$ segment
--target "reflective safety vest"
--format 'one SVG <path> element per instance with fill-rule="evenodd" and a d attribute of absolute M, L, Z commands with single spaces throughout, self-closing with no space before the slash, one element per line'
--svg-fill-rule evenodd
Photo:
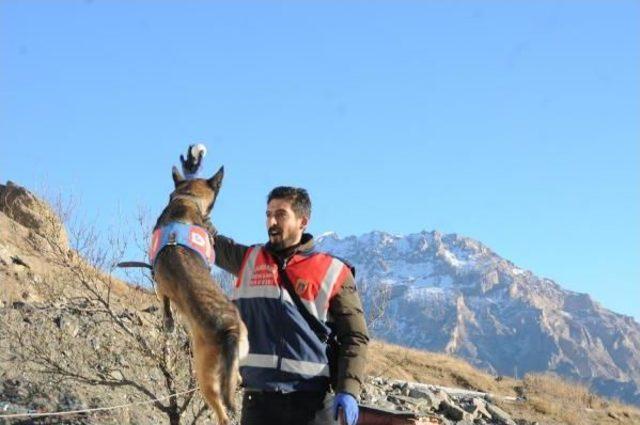
<path fill-rule="evenodd" d="M 309 312 L 326 326 L 329 302 L 340 290 L 350 272 L 349 268 L 342 261 L 327 254 L 319 252 L 297 253 L 279 271 L 278 260 L 260 244 L 249 248 L 244 257 L 234 292 L 234 300 L 248 329 L 250 354 L 240 363 L 243 383 L 248 389 L 282 392 L 301 391 L 324 391 L 328 388 L 329 369 L 325 343 L 321 342 L 297 308 L 284 286 L 280 273 L 286 273 L 294 289 Z"/>

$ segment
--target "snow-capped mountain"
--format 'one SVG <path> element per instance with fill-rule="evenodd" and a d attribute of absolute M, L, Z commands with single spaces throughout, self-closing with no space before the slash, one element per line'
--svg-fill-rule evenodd
<path fill-rule="evenodd" d="M 520 375 L 529 372 L 552 371 L 588 384 L 596 392 L 640 405 L 640 325 L 633 318 L 612 312 L 602 307 L 588 295 L 563 289 L 552 280 L 541 278 L 500 257 L 480 242 L 454 234 L 442 234 L 437 231 L 398 236 L 376 231 L 357 237 L 353 236 L 342 238 L 333 233 L 323 234 L 317 241 L 318 247 L 349 261 L 356 267 L 359 285 L 370 318 L 372 335 L 387 341 L 407 346 L 455 354 L 498 375 Z"/>

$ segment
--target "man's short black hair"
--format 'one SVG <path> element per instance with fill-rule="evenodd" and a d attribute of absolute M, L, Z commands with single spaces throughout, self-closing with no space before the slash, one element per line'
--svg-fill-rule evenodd
<path fill-rule="evenodd" d="M 309 218 L 311 217 L 311 201 L 307 191 L 305 189 L 285 186 L 280 186 L 273 189 L 268 195 L 267 203 L 274 199 L 284 199 L 290 202 L 294 212 L 299 218 L 303 216 Z"/>

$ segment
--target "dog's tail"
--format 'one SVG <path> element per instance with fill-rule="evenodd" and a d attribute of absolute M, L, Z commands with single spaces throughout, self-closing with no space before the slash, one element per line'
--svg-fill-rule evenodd
<path fill-rule="evenodd" d="M 236 328 L 227 332 L 223 337 L 221 345 L 221 352 L 223 359 L 222 361 L 223 365 L 221 372 L 221 390 L 223 401 L 227 409 L 235 412 L 236 408 L 235 403 L 235 391 L 238 385 L 239 367 L 239 354 L 240 336 Z"/>

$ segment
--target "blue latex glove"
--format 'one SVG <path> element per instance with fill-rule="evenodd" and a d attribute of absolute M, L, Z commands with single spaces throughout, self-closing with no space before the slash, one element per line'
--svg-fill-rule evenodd
<path fill-rule="evenodd" d="M 187 158 L 185 159 L 183 155 L 180 155 L 180 159 L 182 167 L 183 172 L 185 179 L 189 180 L 197 178 L 202 164 L 202 160 L 206 154 L 206 147 L 202 144 L 195 145 L 189 145 L 187 152 Z"/>
<path fill-rule="evenodd" d="M 359 414 L 359 410 L 357 401 L 354 396 L 348 393 L 338 393 L 335 397 L 333 402 L 334 420 L 338 420 L 338 415 L 342 409 L 344 421 L 348 425 L 356 425 Z"/>

